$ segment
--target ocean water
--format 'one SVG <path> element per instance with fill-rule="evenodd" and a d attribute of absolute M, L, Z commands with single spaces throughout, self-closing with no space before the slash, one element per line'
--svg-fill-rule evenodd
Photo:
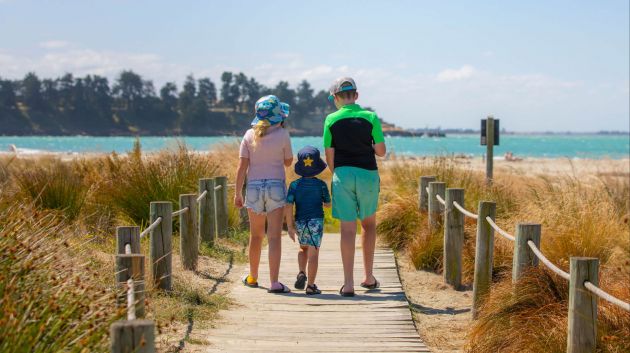
<path fill-rule="evenodd" d="M 500 139 L 501 145 L 495 147 L 495 156 L 501 156 L 509 150 L 517 157 L 575 158 L 610 158 L 614 159 L 627 158 L 630 153 L 630 139 L 628 135 L 513 135 L 503 134 Z M 40 151 L 61 152 L 116 152 L 123 153 L 132 149 L 135 137 L 35 136 L 0 136 L 0 152 L 8 151 L 10 145 L 15 145 L 20 153 L 35 153 Z M 485 152 L 485 146 L 480 146 L 480 139 L 478 135 L 450 135 L 444 138 L 394 137 L 385 138 L 389 151 L 402 155 L 438 155 L 461 154 L 471 156 L 482 156 Z M 141 137 L 140 141 L 144 151 L 153 151 L 173 147 L 182 142 L 193 150 L 206 151 L 219 143 L 238 143 L 239 137 Z M 322 149 L 322 137 L 292 137 L 294 152 L 306 145 L 312 145 Z"/>

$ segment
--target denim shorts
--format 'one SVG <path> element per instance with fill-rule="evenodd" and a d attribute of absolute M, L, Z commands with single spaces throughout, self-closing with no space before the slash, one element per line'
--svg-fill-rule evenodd
<path fill-rule="evenodd" d="M 278 179 L 261 179 L 259 180 L 252 180 L 247 182 L 245 207 L 246 207 L 256 213 L 263 214 L 270 212 L 285 205 L 286 191 L 286 185 L 284 180 Z"/>

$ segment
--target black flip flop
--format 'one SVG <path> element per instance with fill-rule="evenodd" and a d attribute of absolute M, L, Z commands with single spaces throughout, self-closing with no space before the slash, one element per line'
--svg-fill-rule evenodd
<path fill-rule="evenodd" d="M 281 283 L 279 284 L 283 287 L 276 289 L 268 289 L 268 293 L 280 294 L 283 293 L 290 293 L 291 291 L 288 287 Z"/>
<path fill-rule="evenodd" d="M 321 294 L 321 292 L 315 284 L 311 285 L 308 285 L 306 288 L 306 295 L 316 295 Z"/>
<path fill-rule="evenodd" d="M 360 284 L 360 286 L 369 290 L 373 290 L 379 288 L 380 286 L 380 285 L 379 281 L 375 279 L 374 277 L 375 281 L 374 283 L 369 285 L 364 282 Z"/>
<path fill-rule="evenodd" d="M 344 285 L 340 288 L 339 293 L 342 297 L 354 297 L 355 295 L 354 291 L 350 292 L 344 292 L 343 290 L 345 286 L 346 285 Z"/>
<path fill-rule="evenodd" d="M 296 278 L 296 283 L 295 281 L 294 287 L 297 289 L 303 290 L 305 287 L 305 283 L 306 285 L 307 278 L 306 274 L 302 271 L 300 271 Z"/>

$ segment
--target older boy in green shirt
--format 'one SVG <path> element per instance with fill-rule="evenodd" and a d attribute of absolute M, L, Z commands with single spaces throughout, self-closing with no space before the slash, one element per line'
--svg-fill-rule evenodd
<path fill-rule="evenodd" d="M 380 186 L 380 182 L 375 155 L 382 156 L 386 155 L 386 148 L 379 118 L 372 112 L 364 109 L 355 103 L 358 98 L 357 88 L 354 80 L 348 76 L 335 80 L 330 90 L 329 100 L 333 101 L 338 110 L 326 117 L 323 134 L 326 160 L 330 169 L 333 173 L 332 190 L 333 217 L 341 220 L 341 252 L 344 271 L 344 283 L 339 292 L 342 296 L 354 296 L 354 285 L 353 272 L 356 230 L 356 218 L 360 219 L 362 230 L 362 245 L 365 276 L 361 286 L 368 289 L 374 289 L 380 286 L 373 274 L 373 262 L 376 238 L 376 220 L 375 213 L 377 209 Z"/>

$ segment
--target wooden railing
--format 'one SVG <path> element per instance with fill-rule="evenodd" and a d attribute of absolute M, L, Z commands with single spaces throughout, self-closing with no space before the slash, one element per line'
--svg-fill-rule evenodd
<path fill-rule="evenodd" d="M 545 257 L 540 249 L 541 235 L 541 225 L 532 223 L 520 223 L 516 225 L 515 236 L 496 226 L 496 202 L 480 201 L 476 214 L 464 208 L 464 189 L 447 188 L 445 183 L 436 181 L 436 176 L 421 176 L 419 182 L 419 208 L 428 213 L 428 226 L 433 232 L 443 223 L 444 235 L 443 262 L 444 266 L 443 273 L 444 281 L 457 289 L 461 288 L 462 252 L 464 237 L 464 218 L 469 217 L 477 221 L 472 309 L 473 319 L 478 317 L 480 307 L 490 290 L 492 279 L 494 236 L 495 231 L 504 238 L 514 243 L 512 274 L 512 281 L 515 286 L 527 268 L 538 266 L 539 261 L 560 277 L 569 281 L 569 298 L 567 338 L 567 353 L 588 353 L 595 352 L 597 327 L 597 298 L 603 299 L 625 310 L 630 312 L 630 304 L 616 298 L 598 287 L 598 279 L 599 262 L 598 258 L 570 257 L 570 273 L 564 272 Z"/>
<path fill-rule="evenodd" d="M 155 325 L 153 321 L 143 319 L 145 315 L 145 257 L 141 252 L 140 242 L 142 238 L 148 235 L 150 244 L 149 254 L 150 278 L 155 288 L 165 291 L 172 291 L 172 225 L 173 217 L 179 217 L 180 235 L 180 256 L 183 269 L 193 271 L 197 269 L 200 240 L 213 247 L 217 237 L 227 236 L 228 226 L 228 209 L 227 190 L 228 186 L 226 177 L 199 179 L 199 189 L 197 194 L 183 194 L 179 196 L 179 210 L 173 211 L 172 202 L 158 201 L 150 202 L 150 224 L 141 232 L 138 226 L 122 226 L 117 228 L 117 235 L 115 277 L 117 286 L 127 293 L 118 298 L 119 303 L 127 305 L 127 319 L 114 322 L 110 328 L 111 352 L 116 353 L 130 352 L 145 353 L 155 353 Z"/>

